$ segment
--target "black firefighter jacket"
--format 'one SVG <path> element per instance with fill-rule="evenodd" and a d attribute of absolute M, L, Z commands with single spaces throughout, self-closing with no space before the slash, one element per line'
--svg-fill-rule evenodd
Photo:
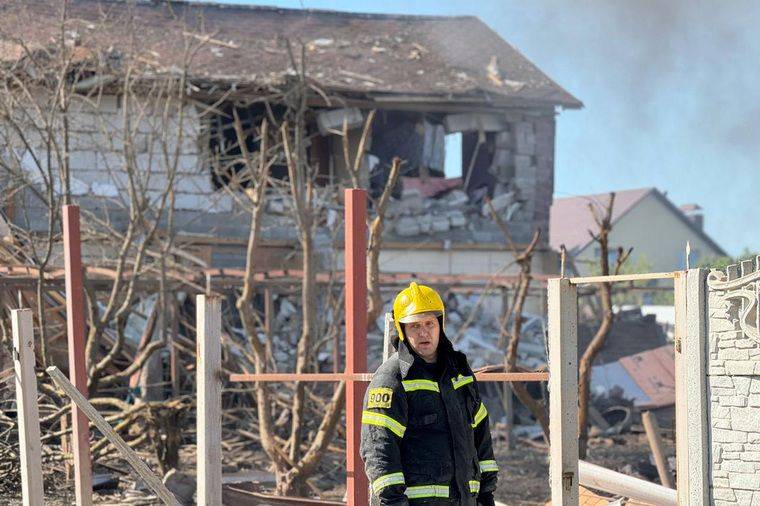
<path fill-rule="evenodd" d="M 478 495 L 489 498 L 496 487 L 497 469 L 492 446 L 487 411 L 479 396 L 477 384 L 464 354 L 454 350 L 445 335 L 441 333 L 437 371 L 433 369 L 400 342 L 399 350 L 378 368 L 365 396 L 362 423 L 360 451 L 370 483 L 373 504 L 392 505 L 420 504 L 437 505 L 476 505 Z"/>

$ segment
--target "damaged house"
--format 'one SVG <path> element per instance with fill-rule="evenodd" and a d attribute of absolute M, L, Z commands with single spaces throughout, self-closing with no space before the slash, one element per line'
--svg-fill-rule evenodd
<path fill-rule="evenodd" d="M 224 191 L 225 178 L 213 173 L 209 161 L 234 132 L 230 110 L 241 95 L 266 93 L 267 86 L 293 73 L 282 40 L 302 42 L 306 73 L 322 89 L 322 98 L 307 105 L 314 110 L 309 156 L 327 182 L 348 183 L 341 132 L 346 125 L 352 148 L 357 144 L 368 110 L 378 110 L 366 145 L 361 176 L 375 194 L 382 188 L 393 156 L 406 160 L 387 213 L 390 219 L 380 262 L 383 272 L 421 272 L 445 274 L 488 274 L 500 268 L 508 257 L 503 248 L 503 236 L 489 216 L 483 200 L 488 197 L 510 227 L 515 243 L 528 243 L 535 228 L 543 229 L 542 246 L 547 252 L 549 217 L 553 189 L 555 117 L 559 108 L 580 108 L 581 104 L 477 18 L 362 14 L 213 4 L 137 2 L 129 13 L 140 25 L 140 41 L 154 69 L 180 68 L 183 57 L 181 43 L 194 25 L 193 39 L 209 42 L 198 49 L 188 69 L 188 88 L 197 100 L 213 101 L 215 114 L 187 105 L 185 134 L 179 147 L 175 222 L 182 233 L 193 241 L 211 266 L 241 266 L 248 226 L 232 195 Z M 71 192 L 96 206 L 104 199 L 117 199 L 125 184 L 107 144 L 100 143 L 84 107 L 72 121 Z M 49 2 L 4 2 L 0 9 L 4 32 L 18 32 L 28 46 L 41 49 L 55 40 L 60 9 Z M 84 54 L 92 41 L 104 36 L 92 28 L 104 21 L 116 22 L 131 10 L 122 2 L 77 0 L 69 2 L 70 36 L 75 55 Z M 284 257 L 277 252 L 293 234 L 276 220 L 283 207 L 274 200 L 269 203 L 265 245 L 275 253 L 266 256 L 276 263 Z M 119 118 L 120 100 L 104 88 L 95 103 L 99 111 Z M 6 39 L 0 55 L 5 63 L 23 60 L 24 52 Z M 256 123 L 267 113 L 260 103 L 240 112 L 244 123 Z M 110 34 L 111 57 L 117 58 L 119 44 L 127 44 L 115 30 Z M 92 75 L 79 83 L 82 93 L 104 76 Z M 139 163 L 150 164 L 150 153 L 137 150 Z M 544 255 L 538 254 L 537 272 L 546 272 Z M 286 178 L 283 167 L 274 166 L 273 173 Z M 151 167 L 160 182 L 160 166 Z"/>

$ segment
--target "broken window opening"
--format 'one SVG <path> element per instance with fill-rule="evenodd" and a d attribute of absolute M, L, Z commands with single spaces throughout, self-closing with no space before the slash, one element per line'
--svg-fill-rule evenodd
<path fill-rule="evenodd" d="M 463 173 L 463 169 L 462 134 L 461 132 L 456 132 L 445 136 L 444 147 L 445 145 L 444 166 L 444 174 L 447 179 L 458 178 L 462 178 Z"/>

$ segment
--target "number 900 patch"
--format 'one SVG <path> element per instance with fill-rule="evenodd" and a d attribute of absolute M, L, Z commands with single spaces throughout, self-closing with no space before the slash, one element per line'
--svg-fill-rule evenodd
<path fill-rule="evenodd" d="M 392 399 L 393 391 L 391 388 L 373 388 L 369 390 L 367 408 L 390 408 Z"/>

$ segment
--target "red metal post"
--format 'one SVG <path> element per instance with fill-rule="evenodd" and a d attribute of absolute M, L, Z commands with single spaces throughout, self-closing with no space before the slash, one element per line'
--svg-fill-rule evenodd
<path fill-rule="evenodd" d="M 74 205 L 64 205 L 63 210 L 63 226 L 68 343 L 69 353 L 69 376 L 72 383 L 84 396 L 88 398 L 85 346 L 84 294 L 82 270 L 79 207 Z M 77 506 L 92 505 L 92 476 L 88 421 L 86 415 L 77 406 L 72 405 L 72 452 L 74 457 L 75 477 L 75 493 Z"/>
<path fill-rule="evenodd" d="M 345 271 L 346 347 L 346 373 L 350 374 L 367 372 L 367 296 L 366 273 L 367 235 L 366 222 L 366 191 L 348 188 L 345 192 L 345 249 L 344 253 Z M 346 424 L 347 494 L 348 506 L 364 506 L 368 504 L 368 482 L 359 453 L 359 445 L 363 397 L 367 387 L 365 383 L 349 380 L 346 386 Z"/>

